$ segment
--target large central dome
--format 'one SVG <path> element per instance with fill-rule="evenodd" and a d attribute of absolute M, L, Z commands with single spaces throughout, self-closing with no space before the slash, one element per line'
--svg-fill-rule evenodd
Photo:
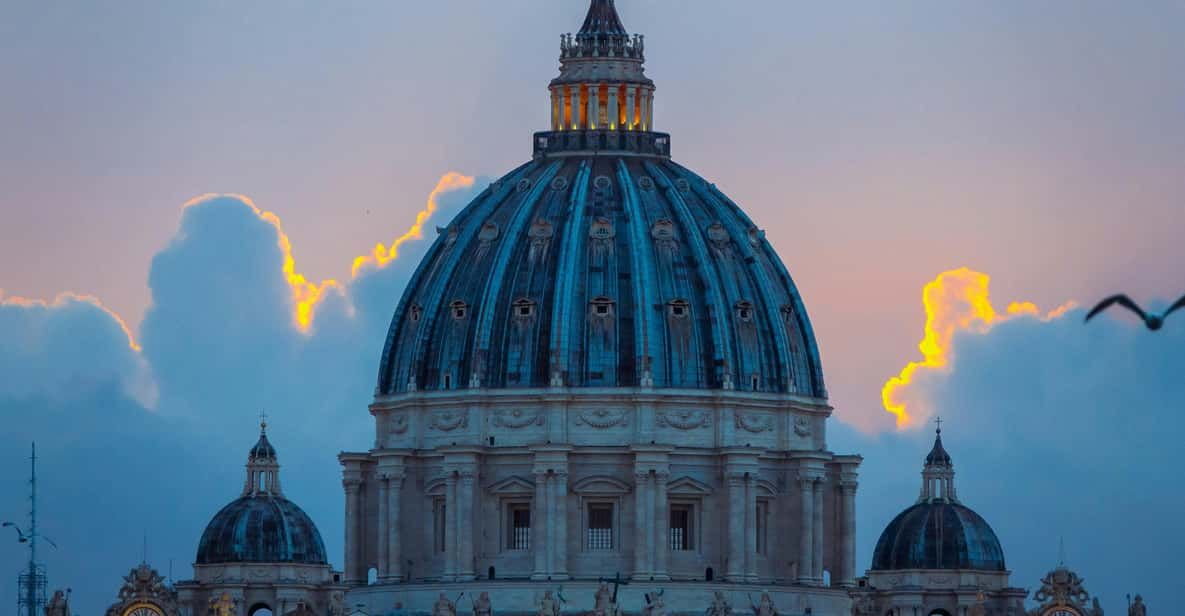
<path fill-rule="evenodd" d="M 381 362 L 378 396 L 421 390 L 547 387 L 636 387 L 730 389 L 826 397 L 818 353 L 806 311 L 789 273 L 761 231 L 740 208 L 712 184 L 669 159 L 670 136 L 652 131 L 653 82 L 643 75 L 643 40 L 624 33 L 611 2 L 594 2 L 581 32 L 561 40 L 561 75 L 552 81 L 552 130 L 535 134 L 534 159 L 494 182 L 445 227 L 409 283 L 391 324 Z"/>

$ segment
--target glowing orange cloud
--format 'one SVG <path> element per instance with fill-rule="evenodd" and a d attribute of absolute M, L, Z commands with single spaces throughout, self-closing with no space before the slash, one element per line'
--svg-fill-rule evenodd
<path fill-rule="evenodd" d="M 249 206 L 260 219 L 272 225 L 275 229 L 283 256 L 282 270 L 291 289 L 294 306 L 294 323 L 300 331 L 307 332 L 312 323 L 314 307 L 328 289 L 339 288 L 337 280 L 327 279 L 315 284 L 307 280 L 304 275 L 296 272 L 295 261 L 292 255 L 291 243 L 287 235 L 283 232 L 281 222 L 278 216 L 271 212 L 259 209 L 249 197 L 236 194 L 218 194 L 210 193 L 194 198 L 182 205 L 187 208 L 211 198 L 228 197 L 239 200 Z"/>
<path fill-rule="evenodd" d="M 315 284 L 296 271 L 290 239 L 283 231 L 280 219 L 276 214 L 259 209 L 249 197 L 236 194 L 211 194 L 200 195 L 182 206 L 189 207 L 209 199 L 222 196 L 237 199 L 249 206 L 260 219 L 272 225 L 275 229 L 283 256 L 283 272 L 292 292 L 294 308 L 294 324 L 302 332 L 308 332 L 314 320 L 315 307 L 330 289 L 341 291 L 343 286 L 336 280 L 330 278 Z M 436 199 L 441 193 L 472 186 L 476 179 L 456 172 L 448 172 L 442 176 L 428 198 L 426 208 L 418 213 L 414 224 L 407 232 L 394 240 L 389 248 L 377 243 L 370 256 L 360 256 L 354 259 L 351 271 L 351 278 L 356 278 L 363 267 L 372 263 L 381 268 L 398 257 L 398 247 L 408 239 L 423 239 L 422 228 L 437 207 Z"/>
<path fill-rule="evenodd" d="M 453 190 L 470 187 L 474 184 L 475 178 L 455 172 L 448 172 L 440 178 L 439 182 L 429 195 L 426 208 L 418 213 L 414 225 L 405 233 L 393 241 L 389 248 L 380 243 L 375 246 L 371 255 L 354 258 L 351 271 L 351 276 L 356 278 L 361 268 L 369 264 L 374 263 L 380 268 L 397 258 L 399 245 L 410 239 L 423 239 L 422 226 L 437 208 L 436 198 L 441 193 Z"/>
<path fill-rule="evenodd" d="M 886 410 L 895 415 L 898 430 L 915 425 L 915 415 L 929 416 L 928 409 L 912 409 L 923 404 L 908 397 L 906 391 L 921 371 L 948 371 L 953 358 L 951 341 L 958 331 L 987 332 L 995 324 L 1017 316 L 1037 317 L 1047 321 L 1062 316 L 1076 304 L 1069 302 L 1042 316 L 1036 305 L 1028 302 L 1013 302 L 1001 313 L 996 311 L 988 297 L 989 276 L 966 268 L 942 272 L 923 288 L 923 302 L 926 314 L 925 335 L 919 346 L 923 357 L 922 362 L 909 362 L 898 376 L 890 378 L 882 388 L 882 401 Z"/>
<path fill-rule="evenodd" d="M 38 308 L 45 309 L 62 307 L 67 303 L 72 301 L 89 303 L 109 315 L 119 326 L 127 338 L 129 348 L 137 352 L 141 350 L 140 345 L 135 341 L 133 333 L 127 323 L 115 312 L 101 303 L 97 297 L 69 292 L 59 293 L 51 302 L 14 296 L 4 297 L 3 289 L 0 289 L 0 306 L 11 305 L 27 308 Z"/>

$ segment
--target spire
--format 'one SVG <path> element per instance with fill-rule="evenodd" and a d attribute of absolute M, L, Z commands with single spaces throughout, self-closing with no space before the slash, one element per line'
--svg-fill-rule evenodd
<path fill-rule="evenodd" d="M 628 35 L 616 10 L 613 0 L 592 0 L 585 20 L 577 36 Z"/>
<path fill-rule="evenodd" d="M 247 466 L 247 476 L 243 495 L 256 495 L 277 496 L 281 495 L 278 473 L 279 466 L 275 449 L 268 440 L 266 432 L 267 425 L 266 418 L 266 413 L 261 413 L 260 430 L 260 435 L 258 440 L 249 452 Z"/>
<path fill-rule="evenodd" d="M 923 478 L 923 484 L 919 502 L 941 501 L 948 502 L 957 502 L 954 481 L 954 470 L 951 457 L 944 448 L 941 438 L 941 424 L 943 420 L 939 417 L 935 419 L 936 426 L 934 445 L 925 458 L 922 474 Z"/>

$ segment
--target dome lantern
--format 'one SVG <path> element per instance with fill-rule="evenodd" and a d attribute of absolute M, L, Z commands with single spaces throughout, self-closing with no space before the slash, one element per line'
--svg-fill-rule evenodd
<path fill-rule="evenodd" d="M 943 446 L 941 439 L 941 418 L 938 417 L 935 441 L 930 453 L 926 456 L 922 472 L 923 482 L 919 502 L 931 502 L 936 501 L 958 503 L 954 482 L 954 467 L 950 456 Z"/>
<path fill-rule="evenodd" d="M 669 157 L 669 135 L 653 132 L 653 107 L 654 83 L 644 75 L 644 36 L 637 34 L 630 35 L 623 25 L 612 0 L 592 0 L 583 24 L 577 34 L 561 34 L 560 73 L 549 85 L 551 97 L 551 130 L 534 135 L 536 156 L 555 155 L 563 152 L 620 151 Z"/>
<path fill-rule="evenodd" d="M 278 476 L 279 468 L 275 449 L 267 439 L 266 430 L 266 414 L 261 416 L 259 439 L 249 452 L 247 466 L 247 476 L 242 495 L 246 496 L 258 494 L 272 494 L 278 496 L 282 495 Z"/>

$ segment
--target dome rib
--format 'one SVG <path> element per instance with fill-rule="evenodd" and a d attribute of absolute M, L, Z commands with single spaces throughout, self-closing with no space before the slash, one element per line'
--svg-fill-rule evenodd
<path fill-rule="evenodd" d="M 652 161 L 643 161 L 644 168 L 655 178 L 659 178 L 676 218 L 686 232 L 706 294 L 710 296 L 709 317 L 715 321 L 716 326 L 711 328 L 713 361 L 708 374 L 711 384 L 725 383 L 727 387 L 732 387 L 737 377 L 733 370 L 736 363 L 733 357 L 729 357 L 729 350 L 736 351 L 737 347 L 733 339 L 731 325 L 728 320 L 732 310 L 725 310 L 726 303 L 721 295 L 721 284 L 719 267 L 714 267 L 701 231 L 681 195 L 662 171 Z"/>
<path fill-rule="evenodd" d="M 475 339 L 473 346 L 470 372 L 476 371 L 480 373 L 481 359 L 490 348 L 490 339 L 494 316 L 502 306 L 499 300 L 504 285 L 511 274 L 508 270 L 511 257 L 520 252 L 524 244 L 516 240 L 524 235 L 525 229 L 543 195 L 555 174 L 562 165 L 554 162 L 546 170 L 541 177 L 535 180 L 528 192 L 521 200 L 513 215 L 510 223 L 497 241 L 498 245 L 495 252 L 492 274 L 486 278 L 480 301 L 477 305 L 477 313 Z M 484 384 L 484 375 L 479 375 Z"/>
<path fill-rule="evenodd" d="M 653 260 L 643 259 L 640 250 L 631 250 L 630 255 L 635 302 L 634 308 L 636 327 L 641 336 L 635 336 L 635 364 L 638 375 L 645 375 L 653 381 L 654 371 L 652 345 L 654 340 L 662 340 L 662 332 L 654 330 L 655 320 L 650 318 L 650 309 L 659 303 L 654 296 L 656 289 L 656 274 Z M 643 222 L 646 218 L 641 209 L 640 200 L 634 188 L 634 181 L 624 160 L 618 158 L 616 166 L 618 179 L 622 189 L 622 195 L 626 218 L 631 221 Z M 640 224 L 628 224 L 629 234 L 634 246 L 642 246 L 647 243 L 645 227 Z"/>
<path fill-rule="evenodd" d="M 575 292 L 574 285 L 575 280 L 571 277 L 561 277 L 558 282 L 560 286 L 557 290 L 554 305 L 552 321 L 561 325 L 552 329 L 550 335 L 550 348 L 554 350 L 554 366 L 549 369 L 563 375 L 569 371 L 572 358 L 569 335 L 571 327 L 571 318 L 574 313 L 572 298 Z M 579 244 L 578 234 L 585 220 L 585 201 L 590 172 L 586 162 L 582 160 L 569 194 L 569 212 L 563 233 L 564 240 L 560 247 L 560 271 L 575 271 L 579 252 L 575 249 Z"/>

